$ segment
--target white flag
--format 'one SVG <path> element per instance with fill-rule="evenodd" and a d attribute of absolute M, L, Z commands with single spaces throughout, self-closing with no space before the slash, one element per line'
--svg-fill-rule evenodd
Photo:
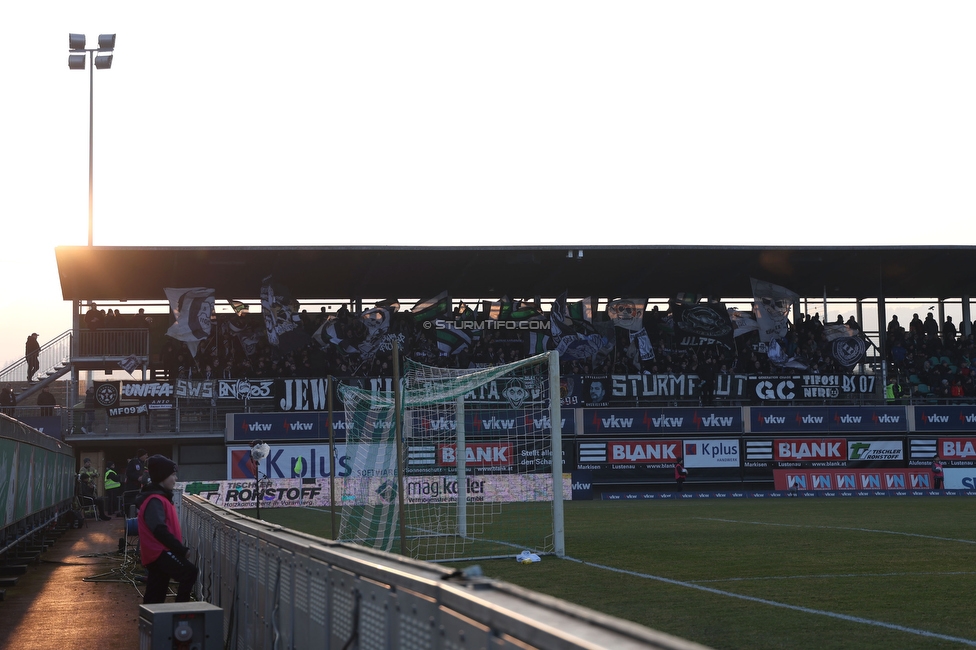
<path fill-rule="evenodd" d="M 788 330 L 788 317 L 791 306 L 800 297 L 795 292 L 780 286 L 751 278 L 754 299 L 753 310 L 758 325 L 760 340 L 764 343 L 768 343 L 774 339 L 786 337 Z"/>
<path fill-rule="evenodd" d="M 212 330 L 212 317 L 214 310 L 214 289 L 197 287 L 197 288 L 164 288 L 170 307 L 176 320 L 167 331 L 167 335 L 185 343 L 195 358 L 199 343 L 209 338 Z"/>

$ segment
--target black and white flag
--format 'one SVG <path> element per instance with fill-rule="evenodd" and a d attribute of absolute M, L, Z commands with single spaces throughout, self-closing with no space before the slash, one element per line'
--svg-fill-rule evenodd
<path fill-rule="evenodd" d="M 751 278 L 752 289 L 754 300 L 754 311 L 759 329 L 760 340 L 764 343 L 768 343 L 775 339 L 785 337 L 788 332 L 788 317 L 790 309 L 795 301 L 799 298 L 798 294 L 784 287 L 767 282 Z"/>
<path fill-rule="evenodd" d="M 212 331 L 212 319 L 214 311 L 214 289 L 198 287 L 194 288 L 164 288 L 175 321 L 167 331 L 167 335 L 186 344 L 192 356 L 196 356 L 199 343 L 208 339 Z"/>
<path fill-rule="evenodd" d="M 845 324 L 835 323 L 824 326 L 824 336 L 829 344 L 829 354 L 842 366 L 850 368 L 861 362 L 867 352 L 867 343 L 859 332 Z"/>

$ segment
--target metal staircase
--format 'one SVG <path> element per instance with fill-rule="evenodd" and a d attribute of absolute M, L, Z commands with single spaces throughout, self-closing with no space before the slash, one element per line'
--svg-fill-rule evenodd
<path fill-rule="evenodd" d="M 71 330 L 67 330 L 55 338 L 42 345 L 39 352 L 39 369 L 35 377 L 35 383 L 31 384 L 18 395 L 27 397 L 38 391 L 44 386 L 64 375 L 70 371 L 73 334 Z M 21 358 L 0 371 L 0 384 L 26 384 L 28 368 L 26 358 Z"/>

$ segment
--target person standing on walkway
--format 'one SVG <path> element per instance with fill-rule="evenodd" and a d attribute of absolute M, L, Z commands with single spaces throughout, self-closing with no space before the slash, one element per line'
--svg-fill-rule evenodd
<path fill-rule="evenodd" d="M 96 402 L 94 385 L 89 385 L 85 395 L 83 415 L 83 421 L 81 429 L 84 434 L 94 433 L 95 414 Z"/>
<path fill-rule="evenodd" d="M 40 346 L 37 340 L 38 334 L 33 332 L 27 339 L 25 349 L 25 356 L 27 364 L 27 381 L 30 383 L 34 381 L 34 376 L 39 369 L 39 360 Z"/>
<path fill-rule="evenodd" d="M 123 516 L 121 503 L 122 487 L 119 476 L 115 469 L 115 461 L 109 461 L 105 464 L 107 468 L 104 475 L 103 481 L 108 511 L 117 516 Z"/>
<path fill-rule="evenodd" d="M 11 386 L 7 385 L 0 391 L 0 412 L 6 415 L 13 417 L 15 413 L 16 401 L 16 396 Z"/>
<path fill-rule="evenodd" d="M 82 479 L 86 476 L 92 481 L 92 485 L 95 485 L 99 474 L 98 470 L 92 466 L 92 462 L 90 458 L 87 457 L 83 459 L 83 466 L 79 469 L 79 474 Z"/>
<path fill-rule="evenodd" d="M 189 548 L 184 544 L 178 515 L 173 500 L 173 491 L 177 478 L 178 467 L 172 460 L 160 455 L 154 455 L 148 459 L 150 483 L 145 486 L 135 502 L 138 507 L 138 526 L 141 562 L 148 572 L 143 604 L 164 603 L 167 595 L 170 581 L 175 580 L 178 584 L 175 602 L 188 602 L 199 572 L 197 567 L 187 559 Z"/>
<path fill-rule="evenodd" d="M 937 456 L 933 459 L 932 466 L 932 471 L 934 482 L 934 489 L 940 490 L 943 489 L 944 481 L 944 471 L 942 462 L 939 456 Z"/>
<path fill-rule="evenodd" d="M 38 395 L 37 404 L 40 408 L 40 413 L 42 417 L 48 417 L 53 416 L 54 412 L 53 407 L 57 405 L 56 399 L 50 391 L 48 386 L 44 386 L 41 393 Z"/>
<path fill-rule="evenodd" d="M 677 486 L 677 492 L 683 492 L 683 485 L 688 473 L 683 464 L 683 458 L 678 458 L 675 463 L 674 468 L 675 479 Z"/>

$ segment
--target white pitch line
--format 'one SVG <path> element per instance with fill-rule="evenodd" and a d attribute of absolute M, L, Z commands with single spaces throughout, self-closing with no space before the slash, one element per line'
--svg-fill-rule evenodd
<path fill-rule="evenodd" d="M 613 572 L 698 590 L 714 594 L 805 613 L 833 618 L 845 621 L 883 628 L 919 636 L 944 640 L 969 646 L 976 647 L 976 640 L 961 638 L 875 620 L 778 602 L 716 589 L 693 583 L 618 568 L 585 561 L 566 556 L 564 559 L 585 565 Z"/>
<path fill-rule="evenodd" d="M 943 537 L 937 536 L 886 530 L 871 529 L 854 527 L 824 526 L 772 523 L 768 522 L 736 520 L 717 518 L 695 517 L 695 519 L 720 522 L 779 527 L 806 528 L 833 530 L 842 530 L 886 534 L 954 542 L 969 544 L 976 544 L 976 540 Z"/>
<path fill-rule="evenodd" d="M 890 573 L 868 573 L 846 574 L 823 574 L 780 576 L 742 577 L 732 577 L 719 579 L 699 580 L 688 581 L 694 584 L 699 584 L 723 582 L 755 581 L 772 580 L 813 579 L 861 578 L 888 577 L 928 576 L 976 575 L 976 572 L 892 572 Z"/>

